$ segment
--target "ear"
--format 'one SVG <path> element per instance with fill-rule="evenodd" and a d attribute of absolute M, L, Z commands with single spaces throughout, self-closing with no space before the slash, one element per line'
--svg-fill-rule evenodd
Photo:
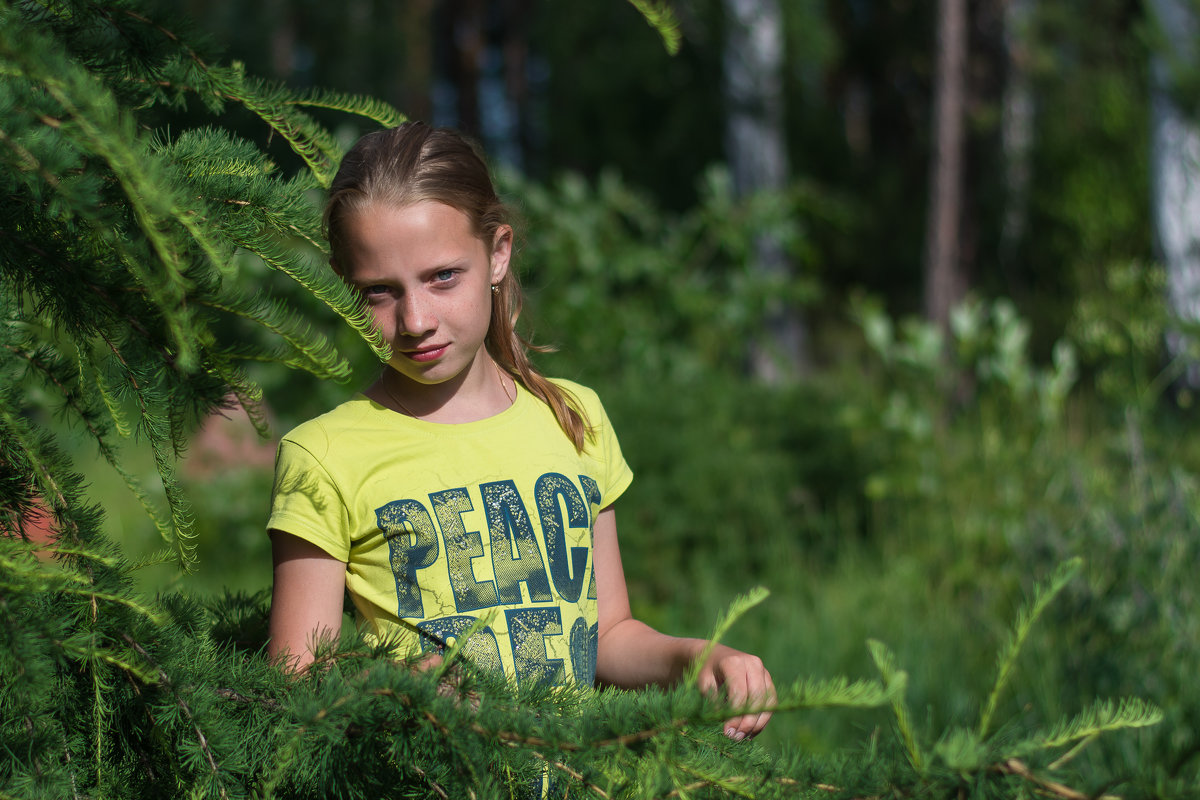
<path fill-rule="evenodd" d="M 503 225 L 497 229 L 492 245 L 490 261 L 490 283 L 494 285 L 499 284 L 507 274 L 512 253 L 513 239 L 513 230 L 511 226 Z"/>
<path fill-rule="evenodd" d="M 344 277 L 343 271 L 339 264 L 332 256 L 329 260 L 329 264 L 333 271 L 340 277 Z"/>

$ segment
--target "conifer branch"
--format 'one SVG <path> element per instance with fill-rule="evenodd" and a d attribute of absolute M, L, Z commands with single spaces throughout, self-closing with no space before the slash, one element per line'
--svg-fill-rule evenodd
<path fill-rule="evenodd" d="M 153 682 L 154 678 L 152 674 L 129 659 L 122 658 L 110 651 L 96 646 L 87 647 L 65 640 L 53 640 L 53 644 L 64 652 L 74 656 L 81 661 L 88 662 L 93 660 L 105 662 L 135 676 L 144 681 Z M 99 712 L 105 707 L 106 702 L 107 684 L 96 684 L 97 688 L 96 701 Z M 93 669 L 89 671 L 95 680 L 100 680 L 100 671 Z M 97 731 L 101 732 L 104 726 L 97 724 Z"/>
<path fill-rule="evenodd" d="M 322 89 L 312 89 L 298 96 L 285 101 L 289 105 L 319 108 L 338 111 L 370 119 L 386 129 L 396 127 L 408 120 L 406 116 L 386 102 L 365 95 L 345 93 Z"/>
<path fill-rule="evenodd" d="M 844 675 L 831 679 L 799 678 L 770 709 L 782 711 L 836 707 L 859 708 L 869 708 L 881 706 L 893 699 L 897 690 L 903 691 L 903 683 L 889 687 L 875 681 L 859 680 L 852 683 Z M 768 709 L 748 709 L 745 714 Z"/>
<path fill-rule="evenodd" d="M 78 132 L 84 146 L 104 159 L 121 185 L 142 233 L 153 250 L 163 271 L 162 276 L 153 276 L 137 259 L 127 252 L 124 261 L 164 314 L 164 321 L 171 333 L 178 363 L 186 369 L 194 367 L 194 344 L 189 332 L 191 321 L 186 309 L 185 294 L 190 287 L 178 242 L 169 234 L 167 209 L 177 206 L 163 196 L 171 194 L 163 182 L 152 177 L 143 153 L 137 152 L 127 142 L 135 141 L 130 120 L 111 110 L 117 105 L 108 90 L 78 73 L 75 66 L 63 61 L 56 65 L 61 73 L 16 51 L 0 28 L 0 54 L 18 61 L 63 108 L 73 123 L 72 132 Z M 113 241 L 124 252 L 124 244 Z"/>
<path fill-rule="evenodd" d="M 688 687 L 696 687 L 700 672 L 716 647 L 740 617 L 748 611 L 762 602 L 769 596 L 769 590 L 760 586 L 734 599 L 730 606 L 719 618 L 704 648 L 689 666 L 680 683 Z"/>
<path fill-rule="evenodd" d="M 680 49 L 681 35 L 678 22 L 671 7 L 663 0 L 628 0 L 658 33 L 662 37 L 665 48 L 670 55 L 676 55 Z"/>
<path fill-rule="evenodd" d="M 16 444 L 26 457 L 41 496 L 49 499 L 51 509 L 59 519 L 69 527 L 72 540 L 77 542 L 81 540 L 79 527 L 74 518 L 63 513 L 68 506 L 66 491 L 54 477 L 49 468 L 38 456 L 15 417 L 4 405 L 0 405 L 0 420 L 12 442 Z"/>
<path fill-rule="evenodd" d="M 1086 742 L 1104 733 L 1123 729 L 1147 727 L 1158 724 L 1163 718 L 1163 712 L 1156 706 L 1138 698 L 1124 698 L 1116 703 L 1110 700 L 1098 700 L 1090 707 L 1074 717 L 1060 722 L 1047 732 L 1028 738 L 1014 745 L 1005 752 L 1007 757 L 1018 758 L 1038 750 L 1059 748 L 1077 742 Z"/>
<path fill-rule="evenodd" d="M 993 769 L 1003 774 L 1015 775 L 1038 787 L 1045 793 L 1063 800 L 1119 800 L 1108 795 L 1102 795 L 1097 798 L 1070 788 L 1064 784 L 1037 776 L 1020 760 L 1014 758 L 997 765 Z"/>
<path fill-rule="evenodd" d="M 169 527 L 154 507 L 138 479 L 122 466 L 121 461 L 102 430 L 95 425 L 88 410 L 81 403 L 82 394 L 59 378 L 52 366 L 36 352 L 31 352 L 5 344 L 7 350 L 25 361 L 41 375 L 42 379 L 57 389 L 59 394 L 84 425 L 106 461 L 122 479 L 126 486 L 139 502 L 164 540 L 170 540 Z M 87 366 L 93 373 L 101 396 L 119 432 L 126 437 L 130 435 L 128 428 L 120 414 L 115 401 L 111 399 L 98 368 L 92 363 Z M 76 341 L 75 348 L 81 374 L 85 369 L 82 347 Z M 105 341 L 124 365 L 124 360 L 114 345 L 105 336 Z M 135 385 L 137 380 L 130 376 Z M 55 548 L 61 552 L 63 548 Z"/>
<path fill-rule="evenodd" d="M 1037 585 L 1032 603 L 1021 609 L 1015 625 L 997 659 L 997 675 L 982 712 L 979 727 L 980 739 L 987 736 L 991 720 L 1001 695 L 1012 675 L 1017 658 L 1035 622 L 1054 598 L 1076 574 L 1082 566 L 1082 558 L 1073 558 L 1060 565 L 1047 583 Z"/>
<path fill-rule="evenodd" d="M 197 735 L 197 739 L 212 774 L 212 780 L 216 782 L 219 788 L 220 797 L 228 798 L 221 771 L 217 764 L 209 745 L 207 737 L 195 718 L 187 702 L 175 687 L 169 675 L 159 666 L 155 664 L 154 660 L 144 648 L 128 634 L 122 634 L 122 638 L 137 652 L 150 663 L 157 673 L 157 683 L 169 692 L 175 699 L 176 703 Z M 146 683 L 155 683 L 154 678 Z"/>
<path fill-rule="evenodd" d="M 215 86 L 227 97 L 241 103 L 282 137 L 304 161 L 322 187 L 328 188 L 336 170 L 339 149 L 331 136 L 302 114 L 281 103 L 282 90 L 267 83 L 247 78 L 238 71 L 212 69 L 209 74 Z"/>
<path fill-rule="evenodd" d="M 925 764 L 922 752 L 913 730 L 907 704 L 904 698 L 908 677 L 906 672 L 898 669 L 894 656 L 883 642 L 876 640 L 868 640 L 868 646 L 872 657 L 883 678 L 884 686 L 890 697 L 898 728 L 913 768 L 919 773 L 923 773 Z"/>
<path fill-rule="evenodd" d="M 101 601 L 121 605 L 157 624 L 162 621 L 161 614 L 129 597 L 97 590 L 87 578 L 80 574 L 50 569 L 36 559 L 18 561 L 0 554 L 0 564 L 22 580 L 16 581 L 0 577 L 0 586 L 14 593 L 29 588 L 88 598 L 89 603 Z M 71 555 L 100 559 L 93 554 L 81 550 L 55 547 L 55 552 L 60 555 Z M 31 551 L 36 548 L 30 546 Z"/>

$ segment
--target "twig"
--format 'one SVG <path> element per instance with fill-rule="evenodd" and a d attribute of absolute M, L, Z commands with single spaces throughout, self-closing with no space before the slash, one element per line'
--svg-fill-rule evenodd
<path fill-rule="evenodd" d="M 414 764 L 407 765 L 422 778 L 434 791 L 438 795 L 445 800 L 449 800 L 449 797 L 445 790 L 435 781 L 428 777 L 427 773 L 419 767 Z"/>
<path fill-rule="evenodd" d="M 168 674 L 155 663 L 146 650 L 127 633 L 123 633 L 122 638 L 126 641 L 157 670 L 160 682 L 176 697 L 177 703 L 191 724 L 198 737 L 201 748 L 215 777 L 220 778 L 220 772 L 208 744 L 207 739 L 199 725 L 195 720 L 185 700 L 175 689 Z M 221 798 L 228 798 L 227 792 L 223 784 L 219 784 Z"/>
<path fill-rule="evenodd" d="M 1014 758 L 992 767 L 997 771 L 1006 774 L 1016 775 L 1040 787 L 1054 796 L 1069 800 L 1095 800 L 1095 798 L 1066 786 L 1060 783 L 1036 776 L 1023 762 Z M 1098 800 L 1118 800 L 1112 795 L 1102 795 Z"/>

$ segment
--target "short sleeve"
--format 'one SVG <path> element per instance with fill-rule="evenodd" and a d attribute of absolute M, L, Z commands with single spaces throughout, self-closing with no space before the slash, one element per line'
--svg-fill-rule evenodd
<path fill-rule="evenodd" d="M 312 543 L 341 561 L 348 561 L 350 552 L 349 521 L 346 505 L 334 481 L 320 461 L 302 446 L 285 438 L 280 445 L 277 457 L 268 528 L 285 532 Z"/>
<path fill-rule="evenodd" d="M 607 507 L 616 501 L 632 483 L 633 475 L 632 470 L 624 459 L 616 432 L 598 396 L 592 390 L 587 390 L 586 396 L 582 398 L 594 438 L 594 456 L 604 464 L 601 503 L 602 507 Z"/>

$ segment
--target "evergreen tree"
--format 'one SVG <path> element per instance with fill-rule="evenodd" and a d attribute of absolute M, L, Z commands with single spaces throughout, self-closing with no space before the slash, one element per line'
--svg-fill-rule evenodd
<path fill-rule="evenodd" d="M 131 565 L 99 528 L 104 498 L 91 497 L 71 463 L 62 435 L 88 438 L 157 519 L 167 558 L 192 563 L 191 511 L 174 475 L 189 431 L 211 410 L 236 402 L 256 417 L 257 392 L 245 366 L 263 360 L 338 379 L 347 369 L 326 338 L 248 280 L 242 254 L 251 254 L 299 283 L 380 348 L 355 297 L 324 267 L 315 192 L 327 185 L 341 156 L 339 144 L 305 109 L 339 110 L 392 126 L 401 115 L 367 98 L 289 91 L 247 76 L 188 43 L 181 27 L 129 0 L 0 2 L 0 529 L 0 798 L 317 797 L 504 797 L 527 793 L 547 776 L 554 796 L 615 797 L 997 795 L 1066 789 L 1048 777 L 1052 755 L 1111 729 L 1152 724 L 1159 712 L 1137 701 L 1099 705 L 1045 733 L 994 733 L 990 720 L 1029 627 L 1071 573 L 1059 572 L 1022 617 L 1001 656 L 995 688 L 977 727 L 954 729 L 929 747 L 903 704 L 904 675 L 882 643 L 871 644 L 882 681 L 802 680 L 780 692 L 779 710 L 892 705 L 899 735 L 852 757 L 778 756 L 722 738 L 718 724 L 731 710 L 696 692 L 694 674 L 672 691 L 639 693 L 515 687 L 476 672 L 451 649 L 442 667 L 422 674 L 350 640 L 320 656 L 316 670 L 290 678 L 263 657 L 265 598 L 228 596 L 206 604 L 178 594 L 145 599 L 131 588 Z M 307 167 L 296 175 L 283 174 L 252 141 L 232 135 L 217 122 L 232 105 L 248 109 L 271 135 L 284 139 Z M 167 510 L 124 464 L 130 445 L 152 450 Z M 759 600 L 760 592 L 736 602 L 714 631 L 714 640 Z M 206 112 L 209 125 L 173 127 L 183 108 Z"/>

